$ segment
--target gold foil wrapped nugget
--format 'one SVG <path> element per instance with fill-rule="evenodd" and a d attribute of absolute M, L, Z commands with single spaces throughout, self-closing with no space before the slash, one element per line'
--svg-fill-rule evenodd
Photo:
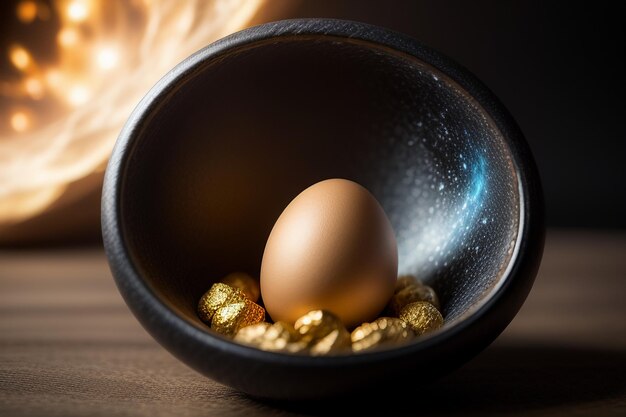
<path fill-rule="evenodd" d="M 406 275 L 398 278 L 394 294 L 388 304 L 386 312 L 394 317 L 380 317 L 370 323 L 364 323 L 357 327 L 350 334 L 338 317 L 329 311 L 321 310 L 313 310 L 297 319 L 294 325 L 280 321 L 273 323 L 265 322 L 265 309 L 254 302 L 259 299 L 260 291 L 258 281 L 244 273 L 233 273 L 223 278 L 222 282 L 216 283 L 202 296 L 198 304 L 198 316 L 214 330 L 222 334 L 233 337 L 234 341 L 249 345 L 267 351 L 316 355 L 324 355 L 366 351 L 375 348 L 401 345 L 416 337 L 440 328 L 445 322 L 439 310 L 439 301 L 435 292 L 432 288 L 423 284 L 414 276 Z"/>
<path fill-rule="evenodd" d="M 400 319 L 407 323 L 407 324 L 418 336 L 435 330 L 443 326 L 444 320 L 441 314 L 430 302 L 418 301 L 409 304 L 402 308 L 400 315 Z"/>
<path fill-rule="evenodd" d="M 260 306 L 246 298 L 243 302 L 228 304 L 218 309 L 213 316 L 211 323 L 211 328 L 222 334 L 232 336 L 240 329 L 244 327 L 262 322 L 265 317 L 265 310 Z"/>
<path fill-rule="evenodd" d="M 245 296 L 253 302 L 257 302 L 260 296 L 260 287 L 258 281 L 251 276 L 245 273 L 241 272 L 235 272 L 228 275 L 221 280 L 221 282 L 230 286 L 238 289 L 242 291 Z"/>
<path fill-rule="evenodd" d="M 234 335 L 240 328 L 263 321 L 265 317 L 265 310 L 260 306 L 252 301 L 239 289 L 235 288 L 223 283 L 215 283 L 201 298 L 198 304 L 198 314 L 201 320 L 203 321 L 216 331 L 226 335 Z"/>
<path fill-rule="evenodd" d="M 370 323 L 365 323 L 358 327 L 351 333 L 352 349 L 354 352 L 363 351 L 385 345 L 398 345 L 406 342 L 411 339 L 414 335 L 413 331 L 407 326 L 406 322 L 397 318 L 387 317 L 381 317 Z"/>
<path fill-rule="evenodd" d="M 198 304 L 198 314 L 201 320 L 210 325 L 214 314 L 220 308 L 229 304 L 244 302 L 246 298 L 242 291 L 223 283 L 215 283 L 201 298 Z"/>
<path fill-rule="evenodd" d="M 241 343 L 246 344 L 252 345 L 260 348 L 260 344 L 268 328 L 272 326 L 270 323 L 265 322 L 261 322 L 256 324 L 244 327 L 238 330 L 234 338 L 234 340 Z"/>
<path fill-rule="evenodd" d="M 301 317 L 295 322 L 294 327 L 300 336 L 302 341 L 309 347 L 309 352 L 313 355 L 323 355 L 338 352 L 346 349 L 350 347 L 350 335 L 345 327 L 338 317 L 328 311 L 322 310 L 314 310 Z"/>
<path fill-rule="evenodd" d="M 254 346 L 263 350 L 281 352 L 295 353 L 304 351 L 307 347 L 306 343 L 301 341 L 299 333 L 297 333 L 292 325 L 279 321 L 273 324 L 265 323 L 261 323 L 241 328 L 235 336 L 234 340 L 238 342 Z"/>
<path fill-rule="evenodd" d="M 389 313 L 395 317 L 399 316 L 401 309 L 412 302 L 423 301 L 431 303 L 435 308 L 439 309 L 439 300 L 434 290 L 430 287 L 423 284 L 409 284 L 394 293 L 389 303 L 388 308 Z"/>
<path fill-rule="evenodd" d="M 422 285 L 422 282 L 413 275 L 399 275 L 396 281 L 395 290 L 396 293 L 406 287 L 410 285 Z"/>
<path fill-rule="evenodd" d="M 350 344 L 350 338 L 349 334 L 339 319 L 332 313 L 321 310 L 314 310 L 299 318 L 293 326 L 287 323 L 279 321 L 271 325 L 267 323 L 262 323 L 241 328 L 235 336 L 234 340 L 257 347 L 264 350 L 293 353 L 308 353 L 312 355 L 322 355 L 349 350 Z"/>

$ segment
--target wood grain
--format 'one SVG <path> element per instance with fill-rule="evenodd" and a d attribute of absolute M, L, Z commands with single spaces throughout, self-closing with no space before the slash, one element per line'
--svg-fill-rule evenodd
<path fill-rule="evenodd" d="M 485 415 L 522 414 L 526 416 L 579 415 L 626 415 L 626 233 L 549 232 L 543 263 L 533 291 L 517 317 L 495 343 L 462 368 L 425 389 L 412 393 L 410 386 L 395 398 L 379 398 L 365 392 L 362 398 L 349 398 L 334 407 L 324 403 L 271 403 L 258 401 L 199 375 L 171 356 L 146 334 L 129 312 L 115 288 L 101 248 L 41 251 L 5 251 L 0 253 L 0 416 L 123 416 L 260 415 L 264 416 L 385 414 L 390 415 Z"/>

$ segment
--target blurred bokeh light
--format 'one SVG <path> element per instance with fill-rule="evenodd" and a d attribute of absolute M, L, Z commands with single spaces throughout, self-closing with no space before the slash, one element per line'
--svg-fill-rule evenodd
<path fill-rule="evenodd" d="M 67 208 L 89 195 L 97 195 L 101 186 L 103 171 L 119 130 L 134 107 L 153 84 L 178 62 L 210 42 L 245 27 L 260 8 L 264 0 L 130 0 L 126 1 L 86 0 L 20 0 L 3 4 L 3 11 L 11 11 L 2 18 L 5 31 L 0 58 L 0 243 L 17 243 L 46 238 L 51 233 L 41 229 L 35 219 L 58 207 Z M 80 219 L 80 214 L 73 219 L 66 216 L 67 229 Z M 56 223 L 49 219 L 46 224 Z"/>

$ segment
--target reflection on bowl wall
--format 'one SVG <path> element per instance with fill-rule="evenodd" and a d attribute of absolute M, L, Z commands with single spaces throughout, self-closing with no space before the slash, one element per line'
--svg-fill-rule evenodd
<path fill-rule="evenodd" d="M 378 382 L 384 377 L 420 368 L 425 374 L 438 375 L 462 363 L 493 340 L 515 315 L 529 291 L 540 259 L 543 239 L 543 214 L 538 178 L 530 154 L 516 125 L 485 87 L 459 66 L 403 35 L 353 22 L 314 19 L 278 22 L 242 31 L 206 48 L 173 69 L 142 101 L 122 131 L 106 174 L 103 201 L 103 228 L 105 243 L 116 282 L 130 307 L 153 337 L 187 364 L 219 381 L 262 397 L 295 398 L 337 394 Z M 258 276 L 265 242 L 282 209 L 300 192 L 317 181 L 336 177 L 351 179 L 370 189 L 388 214 L 398 240 L 400 273 L 414 273 L 438 291 L 447 325 L 440 331 L 404 347 L 355 355 L 317 358 L 258 351 L 232 342 L 206 328 L 195 315 L 196 302 L 214 281 L 232 271 L 242 270 Z"/>

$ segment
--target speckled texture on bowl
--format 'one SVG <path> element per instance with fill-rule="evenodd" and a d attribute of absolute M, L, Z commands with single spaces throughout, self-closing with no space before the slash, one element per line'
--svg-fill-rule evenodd
<path fill-rule="evenodd" d="M 439 376 L 463 363 L 490 343 L 513 318 L 530 290 L 541 256 L 543 241 L 543 209 L 539 181 L 531 154 L 515 122 L 492 94 L 472 75 L 443 56 L 402 35 L 356 22 L 311 19 L 276 22 L 241 31 L 206 47 L 174 68 L 148 93 L 130 117 L 117 142 L 106 173 L 103 195 L 103 237 L 115 280 L 129 307 L 151 335 L 183 362 L 214 379 L 259 397 L 296 399 L 329 396 L 380 384 L 401 374 L 418 370 L 425 376 Z M 398 240 L 400 273 L 415 273 L 438 290 L 446 323 L 443 329 L 406 346 L 360 354 L 318 358 L 265 352 L 231 342 L 204 326 L 195 315 L 196 301 L 215 279 L 238 269 L 258 275 L 265 241 L 278 215 L 294 196 L 316 181 L 341 176 L 361 183 L 377 197 L 389 216 Z"/>

